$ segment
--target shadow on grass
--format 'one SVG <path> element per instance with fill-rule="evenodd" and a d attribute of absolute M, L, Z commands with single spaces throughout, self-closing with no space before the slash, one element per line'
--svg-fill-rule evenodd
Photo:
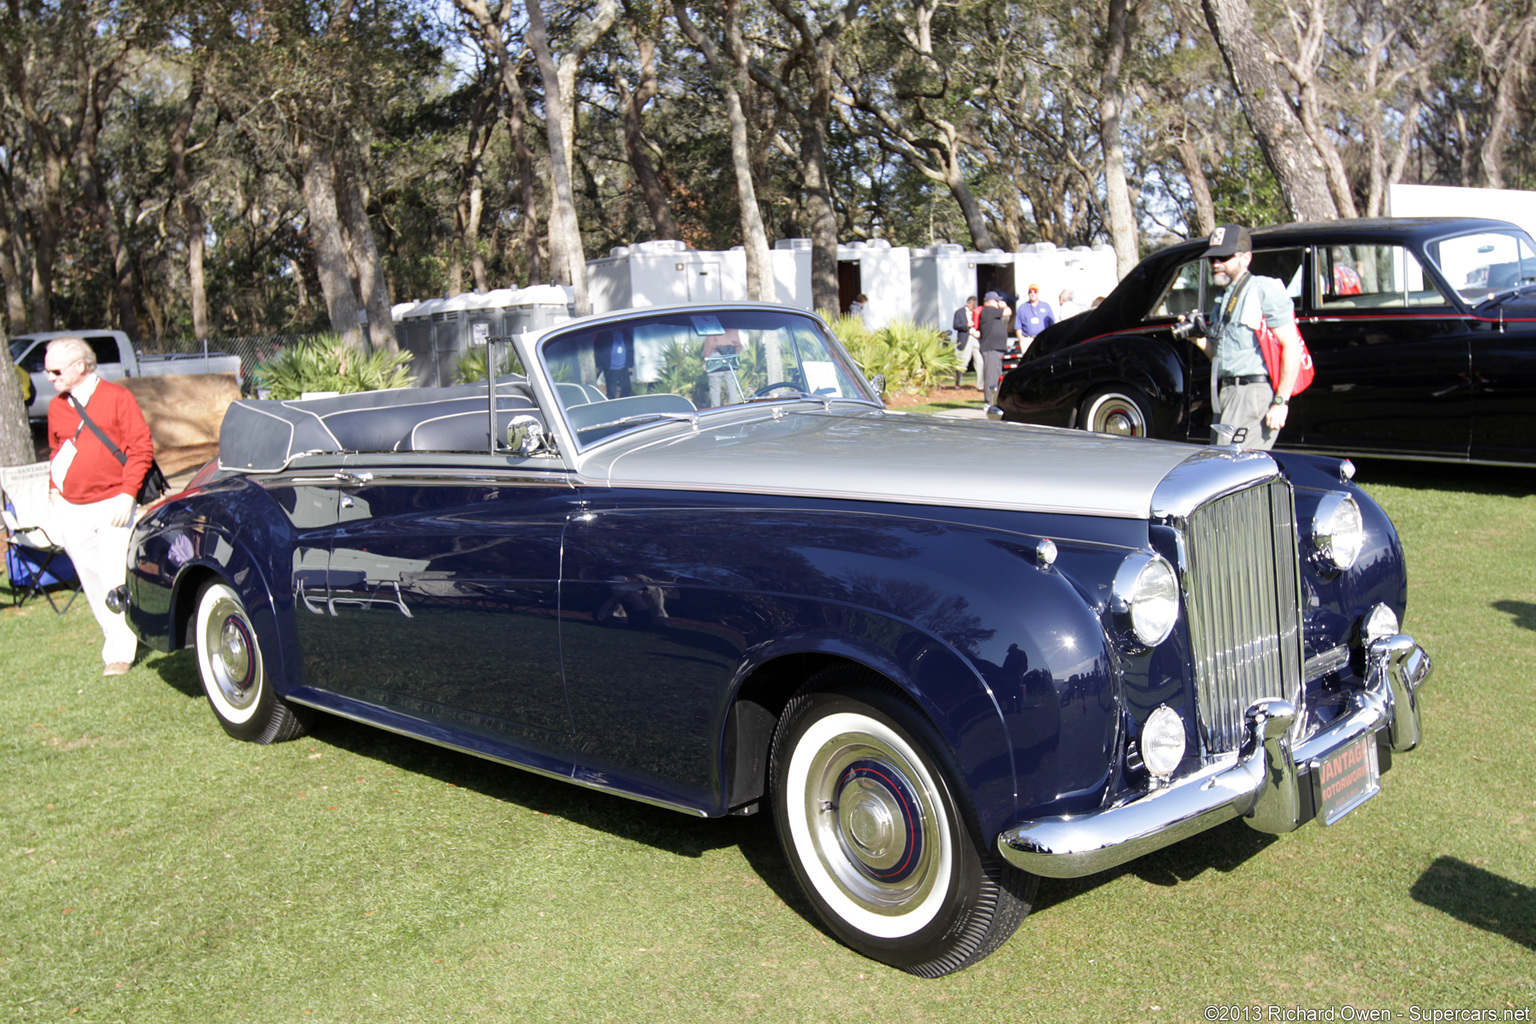
<path fill-rule="evenodd" d="M 1493 601 L 1491 607 L 1498 611 L 1503 612 L 1511 616 L 1516 626 L 1527 630 L 1536 631 L 1536 603 L 1510 600 Z"/>
<path fill-rule="evenodd" d="M 1410 894 L 1416 901 L 1483 930 L 1503 936 L 1532 950 L 1536 950 L 1536 889 L 1484 870 L 1453 857 L 1441 856 L 1412 885 Z"/>
<path fill-rule="evenodd" d="M 322 713 L 309 735 L 312 739 L 406 773 L 423 776 L 543 814 L 554 816 L 622 841 L 635 842 L 681 857 L 699 857 L 709 850 L 737 848 L 750 866 L 786 906 L 830 937 L 798 883 L 783 854 L 769 811 L 746 817 L 699 819 L 591 790 Z M 1172 886 L 1210 871 L 1231 872 L 1275 840 L 1234 821 L 1113 870 L 1080 879 L 1042 879 L 1032 912 L 1038 914 L 1127 874 L 1153 884 Z M 203 696 L 193 651 L 184 649 L 157 658 L 148 664 L 171 688 L 192 698 Z"/>
<path fill-rule="evenodd" d="M 1114 869 L 1077 879 L 1043 879 L 1033 912 L 1037 914 L 1127 875 L 1134 876 L 1149 884 L 1171 887 L 1196 878 L 1208 871 L 1232 872 L 1277 840 L 1277 836 L 1257 832 L 1239 820 L 1233 820 Z"/>
<path fill-rule="evenodd" d="M 1434 463 L 1366 458 L 1352 458 L 1357 470 L 1355 481 L 1364 485 L 1377 484 L 1407 488 L 1431 488 L 1494 496 L 1522 497 L 1536 493 L 1536 470 L 1520 467 L 1486 466 L 1455 463 Z"/>
<path fill-rule="evenodd" d="M 546 814 L 560 817 L 621 839 L 637 842 L 681 856 L 700 857 L 707 850 L 740 846 L 746 851 L 759 845 L 776 850 L 776 840 L 765 816 L 702 820 L 557 780 L 319 712 L 309 737 L 367 759 L 382 762 L 402 772 L 420 775 Z M 202 698 L 203 691 L 193 650 L 183 649 L 153 658 L 146 664 L 171 688 L 191 698 Z"/>
<path fill-rule="evenodd" d="M 143 665 L 159 675 L 170 687 L 187 696 L 194 698 L 204 696 L 194 653 L 191 649 L 183 648 L 163 655 L 157 654 L 151 655 Z"/>
<path fill-rule="evenodd" d="M 830 936 L 802 891 L 784 856 L 766 804 L 758 815 L 720 819 L 698 819 L 552 779 L 369 726 L 321 713 L 309 738 L 410 774 L 423 776 L 540 813 L 560 818 L 623 841 L 638 843 L 681 857 L 702 857 L 706 851 L 735 847 L 780 900 L 809 923 Z M 1042 879 L 1033 912 L 1038 914 L 1129 873 L 1154 885 L 1173 886 L 1212 870 L 1231 872 L 1275 840 L 1234 821 L 1110 871 L 1080 879 Z M 193 651 L 185 649 L 152 659 L 148 664 L 172 689 L 195 699 L 203 694 Z"/>

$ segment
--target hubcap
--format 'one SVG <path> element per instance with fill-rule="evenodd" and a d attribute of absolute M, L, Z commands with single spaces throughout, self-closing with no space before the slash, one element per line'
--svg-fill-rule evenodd
<path fill-rule="evenodd" d="M 1134 424 L 1130 417 L 1122 410 L 1115 410 L 1106 419 L 1104 432 L 1120 436 L 1132 436 L 1134 432 Z"/>
<path fill-rule="evenodd" d="M 1147 436 L 1146 424 L 1139 408 L 1121 397 L 1104 398 L 1092 411 L 1092 421 L 1090 426 L 1093 431 L 1118 436 Z"/>
<path fill-rule="evenodd" d="M 932 794 L 926 793 L 906 753 L 874 737 L 843 733 L 817 750 L 806 784 L 811 838 L 821 863 L 843 893 L 861 907 L 879 914 L 896 914 L 922 901 L 932 889 L 938 870 L 932 845 L 940 839 Z"/>
<path fill-rule="evenodd" d="M 253 685 L 257 677 L 254 647 L 248 624 L 233 602 L 221 602 L 209 618 L 206 636 L 208 656 L 207 669 L 225 701 L 235 708 L 245 708 L 259 696 L 259 689 Z"/>
<path fill-rule="evenodd" d="M 846 854 L 871 877 L 887 883 L 900 881 L 912 871 L 921 856 L 922 825 L 915 820 L 916 801 L 903 781 L 884 764 L 866 761 L 849 767 L 839 781 L 837 802 L 838 824 Z"/>

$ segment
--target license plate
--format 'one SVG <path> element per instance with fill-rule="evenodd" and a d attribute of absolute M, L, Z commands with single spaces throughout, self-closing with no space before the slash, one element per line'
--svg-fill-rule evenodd
<path fill-rule="evenodd" d="M 1376 736 L 1368 733 L 1335 750 L 1317 761 L 1314 775 L 1318 789 L 1320 814 L 1324 825 L 1333 824 L 1378 792 L 1380 774 Z"/>

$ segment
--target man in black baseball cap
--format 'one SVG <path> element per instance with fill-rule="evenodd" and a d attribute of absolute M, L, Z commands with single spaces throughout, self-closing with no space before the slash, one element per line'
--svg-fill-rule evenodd
<path fill-rule="evenodd" d="M 982 386 L 985 404 L 990 405 L 996 403 L 998 383 L 1001 373 L 1002 356 L 1006 348 L 1011 311 L 1000 293 L 996 291 L 990 291 L 985 294 L 984 303 L 979 320 L 979 345 L 983 366 Z"/>
<path fill-rule="evenodd" d="M 1210 237 L 1208 248 L 1202 258 L 1227 258 L 1238 252 L 1252 252 L 1251 232 L 1246 227 L 1228 224 L 1217 228 Z"/>
<path fill-rule="evenodd" d="M 1301 365 L 1304 348 L 1295 320 L 1294 308 L 1284 283 L 1274 278 L 1248 273 L 1253 257 L 1251 231 L 1241 225 L 1225 224 L 1213 231 L 1203 257 L 1210 262 L 1211 280 L 1223 290 L 1217 294 L 1209 320 L 1209 336 L 1190 338 L 1212 361 L 1213 423 L 1232 428 L 1230 442 L 1248 448 L 1271 449 L 1287 419 L 1289 398 Z M 1270 381 L 1259 339 L 1264 331 L 1271 331 L 1280 343 L 1282 367 L 1279 382 Z"/>

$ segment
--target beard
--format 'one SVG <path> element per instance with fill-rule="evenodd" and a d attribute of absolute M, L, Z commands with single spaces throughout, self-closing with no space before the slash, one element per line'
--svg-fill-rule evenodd
<path fill-rule="evenodd" d="M 1212 276 L 1214 283 L 1223 288 L 1229 286 L 1232 282 L 1232 276 L 1228 273 L 1224 271 L 1215 271 Z"/>

